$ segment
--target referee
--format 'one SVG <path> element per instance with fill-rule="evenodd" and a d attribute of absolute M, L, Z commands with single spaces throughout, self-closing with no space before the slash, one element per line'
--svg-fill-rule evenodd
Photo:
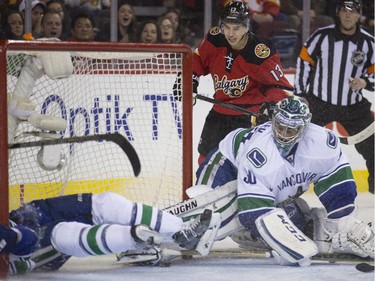
<path fill-rule="evenodd" d="M 320 28 L 308 38 L 301 50 L 299 57 L 297 61 L 295 83 L 295 94 L 305 96 L 309 102 L 310 109 L 312 113 L 312 122 L 322 126 L 334 121 L 340 122 L 349 134 L 353 135 L 363 130 L 375 120 L 371 110 L 371 104 L 362 94 L 362 88 L 374 92 L 374 38 L 360 27 L 359 22 L 362 12 L 362 0 L 338 0 L 336 8 L 336 24 Z M 364 141 L 355 145 L 358 152 L 364 157 L 369 174 L 368 181 L 370 193 L 374 193 L 374 134 Z"/>

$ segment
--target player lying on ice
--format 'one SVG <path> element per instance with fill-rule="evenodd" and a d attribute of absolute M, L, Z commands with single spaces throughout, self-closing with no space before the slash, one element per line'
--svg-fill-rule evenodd
<path fill-rule="evenodd" d="M 208 210 L 186 222 L 180 218 L 162 210 L 142 204 L 133 202 L 115 193 L 107 192 L 96 195 L 90 194 L 77 194 L 32 201 L 9 213 L 11 227 L 6 227 L 0 224 L 0 253 L 9 253 L 10 267 L 10 274 L 18 274 L 33 270 L 58 270 L 71 256 L 80 257 L 101 255 L 148 247 L 155 247 L 162 242 L 175 243 L 176 247 L 180 246 L 186 249 L 195 249 L 201 237 L 210 226 L 212 212 Z"/>
<path fill-rule="evenodd" d="M 191 199 L 176 206 L 169 207 L 168 211 L 184 216 L 199 212 L 199 209 L 210 208 L 221 215 L 222 222 L 216 236 L 217 241 L 229 236 L 243 247 L 255 250 L 271 251 L 278 262 L 283 265 L 289 264 L 310 265 L 311 257 L 319 253 L 348 253 L 363 257 L 374 258 L 374 232 L 370 227 L 356 218 L 356 186 L 350 166 L 340 147 L 340 141 L 330 130 L 310 123 L 311 115 L 306 101 L 302 98 L 292 96 L 282 100 L 276 104 L 271 121 L 251 129 L 238 129 L 230 133 L 220 143 L 218 149 L 213 150 L 197 171 L 197 185 L 187 191 Z M 309 189 L 310 184 L 314 184 L 314 191 L 325 208 L 310 208 L 300 196 Z M 192 206 L 191 202 L 195 202 L 196 208 L 191 208 L 186 212 L 181 212 L 179 206 Z M 126 259 L 126 252 L 121 255 Z"/>

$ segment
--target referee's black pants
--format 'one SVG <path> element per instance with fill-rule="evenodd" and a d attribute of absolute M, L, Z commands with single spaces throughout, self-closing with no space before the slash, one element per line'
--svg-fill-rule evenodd
<path fill-rule="evenodd" d="M 366 128 L 374 121 L 374 117 L 371 111 L 371 103 L 365 98 L 360 102 L 354 105 L 347 106 L 333 105 L 323 101 L 313 95 L 309 95 L 306 97 L 309 102 L 309 106 L 312 113 L 312 122 L 321 126 L 323 126 L 334 121 L 338 122 L 345 128 L 349 135 L 353 135 L 358 133 Z M 369 189 L 370 193 L 374 193 L 374 135 L 373 135 L 362 142 L 355 145 L 356 150 L 362 155 L 365 160 L 369 175 L 368 179 Z"/>

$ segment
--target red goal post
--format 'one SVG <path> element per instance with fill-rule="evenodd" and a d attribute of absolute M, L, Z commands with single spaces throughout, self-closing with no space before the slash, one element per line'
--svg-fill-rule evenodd
<path fill-rule="evenodd" d="M 9 196 L 0 196 L 0 222 L 7 224 L 9 211 L 31 200 L 74 193 L 111 191 L 119 193 L 132 200 L 163 208 L 181 201 L 185 195 L 184 190 L 192 185 L 192 50 L 187 45 L 173 44 L 104 43 L 94 42 L 8 41 L 3 40 L 1 44 L 0 65 L 0 109 L 1 149 L 0 168 L 0 192 Z M 65 130 L 59 133 L 59 138 L 118 132 L 128 139 L 139 155 L 142 169 L 139 177 L 135 178 L 127 158 L 116 145 L 105 142 L 94 142 L 56 146 L 59 153 L 48 151 L 44 147 L 24 148 L 8 150 L 8 116 L 7 111 L 9 100 L 14 99 L 13 95 L 21 95 L 36 103 L 36 113 L 62 117 L 66 122 L 67 126 Z M 60 56 L 61 53 L 69 53 L 73 67 L 73 74 L 61 79 L 54 79 L 45 75 L 30 82 L 20 78 L 25 65 L 44 54 Z M 37 136 L 26 133 L 37 130 L 28 122 L 21 122 L 14 131 L 14 142 L 25 142 L 41 139 Z M 178 72 L 182 72 L 182 102 L 175 101 L 173 94 L 173 86 Z M 46 168 L 43 157 L 49 153 L 60 160 L 59 166 Z M 15 90 L 22 83 L 23 91 Z M 56 67 L 52 63 L 49 67 Z"/>

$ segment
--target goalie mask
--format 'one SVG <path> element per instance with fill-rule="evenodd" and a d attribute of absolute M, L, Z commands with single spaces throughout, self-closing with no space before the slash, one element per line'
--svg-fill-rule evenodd
<path fill-rule="evenodd" d="M 221 15 L 220 20 L 220 25 L 219 23 L 220 29 L 223 22 L 228 23 L 234 23 L 243 25 L 247 27 L 248 31 L 250 30 L 250 22 L 249 11 L 245 3 L 239 2 L 230 2 L 225 6 L 224 10 Z"/>
<path fill-rule="evenodd" d="M 302 138 L 311 120 L 311 114 L 306 99 L 295 96 L 290 96 L 278 102 L 275 106 L 273 114 L 272 123 L 272 128 L 274 140 L 281 154 L 285 157 L 299 140 Z"/>
<path fill-rule="evenodd" d="M 343 8 L 344 8 L 351 11 L 355 10 L 360 14 L 362 14 L 362 1 L 360 0 L 338 0 L 337 3 L 336 10 L 336 14 Z"/>

